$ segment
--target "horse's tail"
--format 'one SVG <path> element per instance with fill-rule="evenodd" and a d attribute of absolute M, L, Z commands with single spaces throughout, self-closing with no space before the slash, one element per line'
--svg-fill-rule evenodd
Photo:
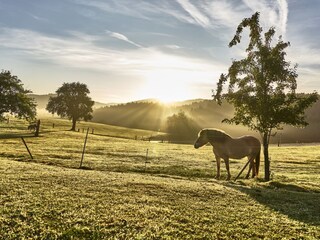
<path fill-rule="evenodd" d="M 260 161 L 260 157 L 261 147 L 260 147 L 255 159 L 255 164 L 256 162 L 255 166 L 256 164 L 256 176 L 258 176 L 259 170 Z"/>

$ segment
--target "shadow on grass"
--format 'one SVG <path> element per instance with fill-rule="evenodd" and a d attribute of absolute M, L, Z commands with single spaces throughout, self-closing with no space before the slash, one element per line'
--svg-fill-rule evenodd
<path fill-rule="evenodd" d="M 185 167 L 178 165 L 169 166 L 157 167 L 145 167 L 141 165 L 141 166 L 130 167 L 120 166 L 122 167 L 115 166 L 102 170 L 102 171 L 120 172 L 125 173 L 134 173 L 152 175 L 160 177 L 170 178 L 175 179 L 179 179 L 184 178 L 191 179 L 195 178 L 200 179 L 212 179 L 214 175 L 210 172 L 203 169 L 189 169 Z M 95 169 L 97 170 L 101 170 L 102 169 Z"/>
<path fill-rule="evenodd" d="M 0 135 L 0 139 L 14 139 L 23 137 L 24 138 L 33 138 L 36 136 L 32 133 L 23 133 L 25 134 L 18 133 L 14 134 L 16 133 L 12 133 L 10 134 L 2 134 Z"/>
<path fill-rule="evenodd" d="M 292 219 L 308 224 L 316 226 L 320 226 L 320 192 L 317 190 L 311 190 L 298 185 L 290 184 L 286 184 L 279 182 L 271 182 L 265 185 L 260 185 L 252 187 L 248 187 L 244 183 L 240 181 L 240 185 L 232 184 L 228 184 L 229 187 L 233 188 L 242 192 L 248 195 L 254 199 L 258 202 L 278 212 L 287 216 Z"/>
<path fill-rule="evenodd" d="M 32 138 L 36 137 L 34 133 L 30 132 L 31 133 L 16 133 L 0 134 L 0 139 L 14 139 L 23 137 L 24 138 Z M 41 137 L 44 134 L 50 133 L 63 132 L 69 132 L 72 130 L 47 130 L 39 132 L 39 136 L 37 137 Z"/>

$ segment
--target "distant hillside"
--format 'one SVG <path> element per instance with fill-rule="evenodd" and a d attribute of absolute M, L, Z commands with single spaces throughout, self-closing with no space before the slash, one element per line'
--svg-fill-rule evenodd
<path fill-rule="evenodd" d="M 50 97 L 55 96 L 57 95 L 55 94 L 47 94 L 43 95 L 31 94 L 29 96 L 35 99 L 36 103 L 37 103 L 37 107 L 38 115 L 42 116 L 51 114 L 45 110 L 46 107 Z M 95 102 L 94 106 L 92 107 L 95 109 L 107 106 L 115 105 L 115 103 L 105 104 L 106 103 Z"/>
<path fill-rule="evenodd" d="M 162 128 L 165 120 L 168 115 L 169 117 L 169 108 L 165 106 L 158 103 L 150 102 L 145 102 L 140 101 L 124 104 L 104 107 L 95 110 L 93 114 L 93 121 L 96 122 L 103 123 L 120 126 L 132 128 L 144 129 L 157 131 Z"/>
<path fill-rule="evenodd" d="M 35 99 L 35 100 L 37 104 L 37 108 L 40 109 L 45 109 L 47 104 L 50 97 L 55 96 L 57 95 L 55 94 L 48 94 L 44 95 L 30 94 L 29 96 Z"/>
<path fill-rule="evenodd" d="M 198 124 L 201 128 L 210 127 L 219 128 L 224 130 L 234 136 L 239 136 L 247 134 L 253 134 L 260 137 L 257 133 L 250 131 L 245 127 L 226 124 L 221 122 L 223 119 L 232 117 L 233 113 L 233 107 L 225 102 L 221 107 L 215 102 L 211 100 L 202 100 L 197 99 L 171 105 L 165 105 L 154 102 L 145 102 L 141 101 L 111 106 L 108 106 L 95 110 L 93 114 L 93 121 L 103 123 L 120 126 L 158 131 L 159 130 L 164 131 L 167 117 L 179 112 L 179 111 L 183 111 Z M 309 126 L 303 129 L 300 129 L 286 126 L 273 137 L 272 136 L 271 142 L 275 143 L 279 142 L 283 143 L 310 142 L 320 142 L 320 101 L 319 101 L 306 111 L 307 121 L 309 122 Z"/>

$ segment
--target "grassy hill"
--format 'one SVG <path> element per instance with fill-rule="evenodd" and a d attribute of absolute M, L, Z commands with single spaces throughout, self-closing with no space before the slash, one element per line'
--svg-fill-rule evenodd
<path fill-rule="evenodd" d="M 151 142 L 131 139 L 137 134 L 150 135 L 149 131 L 133 130 L 91 123 L 81 123 L 83 127 L 93 128 L 100 134 L 89 134 L 84 162 L 85 169 L 78 169 L 80 161 L 85 134 L 81 132 L 72 132 L 67 130 L 70 126 L 68 121 L 53 119 L 43 120 L 41 134 L 37 139 L 24 129 L 24 122 L 13 119 L 10 124 L 0 123 L 0 130 L 7 137 L 0 140 L 0 236 L 4 239 L 290 239 L 320 239 L 320 233 L 320 178 L 319 145 L 278 147 L 274 146 L 270 148 L 272 176 L 272 181 L 265 183 L 258 180 L 245 180 L 242 176 L 238 182 L 218 181 L 213 179 L 214 173 L 213 155 L 210 146 L 196 150 L 190 145 L 183 145 Z M 236 176 L 246 161 L 232 160 L 230 164 L 232 176 Z M 23 135 L 34 157 L 32 161 L 18 136 Z M 226 178 L 226 170 L 222 168 L 222 177 Z M 55 128 L 51 127 L 55 120 Z"/>

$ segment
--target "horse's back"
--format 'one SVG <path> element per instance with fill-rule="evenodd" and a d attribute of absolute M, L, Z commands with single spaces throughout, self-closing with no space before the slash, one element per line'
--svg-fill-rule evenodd
<path fill-rule="evenodd" d="M 252 136 L 248 135 L 236 138 L 232 138 L 227 145 L 226 148 L 229 154 L 228 154 L 230 158 L 240 159 L 241 158 L 251 155 L 256 155 L 260 150 L 261 146 L 260 141 L 256 138 Z"/>
<path fill-rule="evenodd" d="M 260 139 L 258 139 L 255 137 L 250 135 L 246 135 L 238 138 L 236 139 L 241 139 L 249 145 L 252 146 L 259 146 L 259 148 L 261 144 L 259 140 Z"/>

